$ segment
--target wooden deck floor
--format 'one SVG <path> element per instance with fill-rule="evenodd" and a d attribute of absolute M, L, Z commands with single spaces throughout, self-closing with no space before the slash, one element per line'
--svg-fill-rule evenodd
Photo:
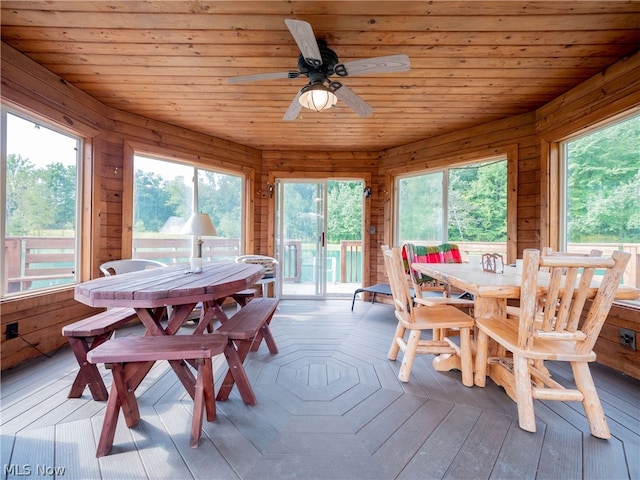
<path fill-rule="evenodd" d="M 418 479 L 437 478 L 466 479 L 580 479 L 640 479 L 640 382 L 595 364 L 592 369 L 613 436 L 608 442 L 591 436 L 580 404 L 536 401 L 538 432 L 533 434 L 519 430 L 515 406 L 502 390 L 490 381 L 486 389 L 463 387 L 459 372 L 437 373 L 430 367 L 431 356 L 422 356 L 416 362 L 410 382 L 404 385 L 396 379 L 399 364 L 385 358 L 395 324 L 391 306 L 358 302 L 351 313 L 349 299 L 323 302 L 283 300 L 271 325 L 281 353 L 272 357 L 264 346 L 247 358 L 246 366 L 258 398 L 256 407 L 245 406 L 235 391 L 228 402 L 217 402 L 218 416 L 215 422 L 205 423 L 199 449 L 188 448 L 192 402 L 166 362 L 156 364 L 137 392 L 142 419 L 138 426 L 128 430 L 121 418 L 111 455 L 96 460 L 95 450 L 106 403 L 93 401 L 87 390 L 81 399 L 66 398 L 77 367 L 69 348 L 2 374 L 1 426 L 3 478 L 114 479 Z M 566 366 L 550 365 L 554 376 L 562 381 L 567 372 Z M 132 327 L 124 333 L 138 334 L 141 327 Z M 111 383 L 110 371 L 104 370 L 105 383 Z"/>

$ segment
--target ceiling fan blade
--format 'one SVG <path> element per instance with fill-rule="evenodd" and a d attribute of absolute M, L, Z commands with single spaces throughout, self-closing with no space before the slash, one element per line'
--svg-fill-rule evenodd
<path fill-rule="evenodd" d="M 361 117 L 369 117 L 373 112 L 373 108 L 360 97 L 351 90 L 338 82 L 333 82 L 328 86 L 335 94 L 335 95 L 353 110 Z"/>
<path fill-rule="evenodd" d="M 302 88 L 294 98 L 286 112 L 283 117 L 283 120 L 288 121 L 292 121 L 296 119 L 302 108 L 302 106 L 299 101 L 302 92 Z"/>
<path fill-rule="evenodd" d="M 227 81 L 231 84 L 247 82 L 266 80 L 285 79 L 297 78 L 300 74 L 297 72 L 277 72 L 273 73 L 256 74 L 241 76 L 229 77 Z"/>
<path fill-rule="evenodd" d="M 285 23 L 290 31 L 300 50 L 305 61 L 310 65 L 317 68 L 323 63 L 319 48 L 312 28 L 310 24 L 304 21 L 292 19 L 284 19 Z"/>
<path fill-rule="evenodd" d="M 351 76 L 365 74 L 392 72 L 402 72 L 410 70 L 410 61 L 408 56 L 404 54 L 377 57 L 336 64 L 333 71 L 340 76 Z"/>

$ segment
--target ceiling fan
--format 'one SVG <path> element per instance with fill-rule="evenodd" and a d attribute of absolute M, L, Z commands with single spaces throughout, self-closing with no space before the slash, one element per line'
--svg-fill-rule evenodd
<path fill-rule="evenodd" d="M 295 120 L 303 106 L 316 111 L 321 111 L 332 107 L 339 98 L 361 117 L 367 117 L 373 113 L 373 108 L 359 96 L 340 82 L 329 78 L 334 74 L 343 77 L 366 74 L 409 71 L 410 65 L 409 57 L 403 54 L 371 58 L 341 63 L 336 53 L 328 47 L 324 40 L 317 39 L 310 24 L 304 21 L 292 19 L 285 19 L 285 23 L 301 51 L 298 61 L 299 71 L 280 72 L 230 77 L 227 82 L 232 83 L 279 79 L 293 79 L 301 76 L 309 78 L 309 82 L 297 93 L 283 117 L 286 122 Z"/>

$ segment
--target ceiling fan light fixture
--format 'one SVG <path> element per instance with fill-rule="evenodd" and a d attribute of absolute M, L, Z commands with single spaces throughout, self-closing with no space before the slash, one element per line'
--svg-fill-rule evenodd
<path fill-rule="evenodd" d="M 314 84 L 303 87 L 302 92 L 299 98 L 299 103 L 305 108 L 319 112 L 326 110 L 334 106 L 337 102 L 337 98 L 333 91 L 323 84 L 319 82 L 318 84 Z"/>

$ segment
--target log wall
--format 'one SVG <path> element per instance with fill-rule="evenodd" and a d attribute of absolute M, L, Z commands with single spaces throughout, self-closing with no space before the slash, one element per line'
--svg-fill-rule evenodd
<path fill-rule="evenodd" d="M 557 136 L 594 123 L 600 119 L 640 104 L 639 55 L 622 61 L 537 111 L 380 152 L 322 152 L 260 151 L 145 118 L 110 109 L 60 79 L 36 63 L 4 44 L 2 48 L 2 101 L 82 131 L 92 139 L 91 147 L 85 154 L 91 172 L 85 197 L 91 207 L 85 214 L 91 234 L 87 241 L 83 279 L 98 276 L 98 264 L 121 256 L 127 236 L 127 207 L 124 201 L 127 174 L 126 151 L 133 145 L 159 150 L 206 165 L 250 174 L 253 179 L 250 192 L 251 226 L 248 241 L 250 250 L 264 254 L 272 252 L 271 223 L 273 216 L 273 199 L 268 196 L 268 186 L 277 172 L 294 176 L 299 173 L 336 177 L 358 175 L 368 179 L 372 188 L 365 225 L 375 227 L 376 232 L 368 236 L 364 256 L 370 267 L 364 278 L 366 283 L 385 282 L 385 276 L 379 247 L 390 240 L 391 215 L 389 189 L 390 174 L 408 173 L 472 158 L 490 157 L 510 148 L 517 151 L 517 251 L 544 246 L 552 235 L 551 188 L 548 179 L 550 166 L 546 159 Z M 92 309 L 74 301 L 72 289 L 2 301 L 2 369 L 53 351 L 67 343 L 60 333 L 61 326 L 93 313 Z M 640 379 L 639 355 L 617 346 L 617 328 L 621 325 L 640 333 L 640 311 L 631 308 L 615 307 L 597 346 L 599 361 Z M 6 323 L 19 322 L 19 337 L 8 341 L 5 337 Z"/>

